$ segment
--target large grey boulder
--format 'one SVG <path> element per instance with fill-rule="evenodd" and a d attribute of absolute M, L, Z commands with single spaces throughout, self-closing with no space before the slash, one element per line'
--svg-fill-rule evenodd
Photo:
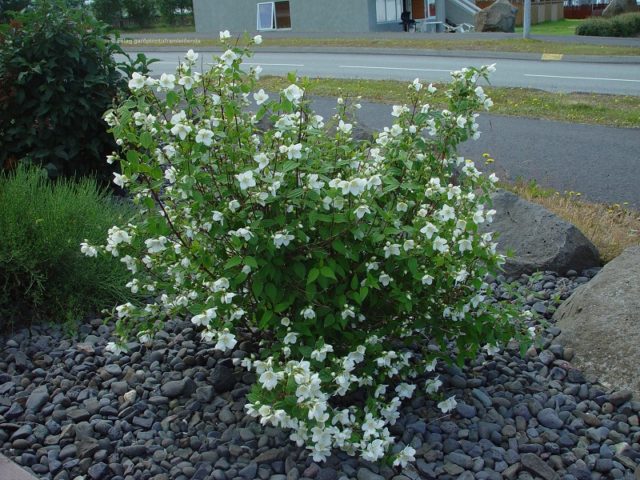
<path fill-rule="evenodd" d="M 577 228 L 541 206 L 524 200 L 512 193 L 500 190 L 492 195 L 493 207 L 496 211 L 493 223 L 483 226 L 482 230 L 497 232 L 498 251 L 502 253 L 513 252 L 513 257 L 508 258 L 504 267 L 506 276 L 512 277 L 547 270 L 563 274 L 570 270 L 580 271 L 600 265 L 599 254 L 596 248 Z"/>
<path fill-rule="evenodd" d="M 612 17 L 620 14 L 638 11 L 638 6 L 635 0 L 611 0 L 607 7 L 603 10 L 602 15 L 604 17 Z"/>
<path fill-rule="evenodd" d="M 557 310 L 553 317 L 562 331 L 558 341 L 574 348 L 575 356 L 573 360 L 579 368 L 596 375 L 603 385 L 619 390 L 630 390 L 640 399 L 640 245 L 628 248 L 618 257 L 607 264 L 592 280 L 578 288 Z"/>
<path fill-rule="evenodd" d="M 517 8 L 510 4 L 508 0 L 496 0 L 493 4 L 477 13 L 475 17 L 475 30 L 479 32 L 502 32 L 513 33 L 515 30 L 515 25 Z"/>

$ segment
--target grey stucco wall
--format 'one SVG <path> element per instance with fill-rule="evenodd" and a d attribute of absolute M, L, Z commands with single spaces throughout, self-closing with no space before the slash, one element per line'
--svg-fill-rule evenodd
<path fill-rule="evenodd" d="M 257 5 L 258 1 L 254 0 L 193 0 L 195 23 L 197 33 L 212 33 L 216 34 L 222 30 L 228 30 L 234 34 L 256 31 L 256 19 Z"/>
<path fill-rule="evenodd" d="M 292 31 L 305 32 L 369 32 L 369 23 L 368 0 L 290 0 Z"/>
<path fill-rule="evenodd" d="M 401 31 L 401 26 L 396 22 L 385 24 L 377 24 L 376 19 L 375 0 L 290 0 L 291 32 L 358 32 L 381 31 Z M 252 33 L 256 31 L 256 15 L 258 0 L 193 0 L 196 31 L 200 33 L 211 33 L 216 34 L 221 30 L 230 30 L 234 35 L 247 31 Z"/>

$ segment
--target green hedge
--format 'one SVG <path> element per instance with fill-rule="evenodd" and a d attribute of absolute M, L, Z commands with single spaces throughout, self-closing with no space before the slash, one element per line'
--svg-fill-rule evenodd
<path fill-rule="evenodd" d="M 103 241 L 106 230 L 113 225 L 129 221 L 134 211 L 122 201 L 115 199 L 97 187 L 95 181 L 86 179 L 79 182 L 68 180 L 50 181 L 43 170 L 20 168 L 14 172 L 0 177 L 0 230 L 2 237 L 0 244 L 0 331 L 13 324 L 28 324 L 35 320 L 45 320 L 60 322 L 77 319 L 131 298 L 132 294 L 124 287 L 128 273 L 119 259 L 103 256 L 90 259 L 80 252 L 80 243 L 86 239 L 95 243 Z"/>
<path fill-rule="evenodd" d="M 87 8 L 72 8 L 69 0 L 34 0 L 30 8 L 15 14 L 9 24 L 0 25 L 0 167 L 10 169 L 19 161 L 25 159 L 35 164 L 45 166 L 51 177 L 85 175 L 96 175 L 106 185 L 111 179 L 114 166 L 108 165 L 104 158 L 117 148 L 101 116 L 110 107 L 121 88 L 127 87 L 114 56 L 122 50 L 113 40 L 106 24 L 96 21 Z"/>
<path fill-rule="evenodd" d="M 609 18 L 592 18 L 587 20 L 576 28 L 575 35 L 594 36 L 625 37 L 632 37 L 640 35 L 640 12 L 634 12 L 619 15 Z"/>

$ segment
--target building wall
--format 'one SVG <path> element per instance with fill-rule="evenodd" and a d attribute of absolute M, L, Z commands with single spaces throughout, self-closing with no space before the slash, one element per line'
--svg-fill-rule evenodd
<path fill-rule="evenodd" d="M 375 0 L 290 0 L 291 32 L 356 32 L 383 31 L 401 31 L 399 23 L 377 24 L 376 19 Z M 252 33 L 256 32 L 256 16 L 258 0 L 193 0 L 196 31 L 200 33 L 217 33 L 222 30 L 230 30 L 234 35 L 246 31 Z"/>

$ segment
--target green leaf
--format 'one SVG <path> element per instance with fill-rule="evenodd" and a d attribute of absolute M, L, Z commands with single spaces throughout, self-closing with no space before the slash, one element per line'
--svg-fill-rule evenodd
<path fill-rule="evenodd" d="M 304 264 L 300 262 L 297 262 L 293 264 L 293 268 L 294 272 L 299 278 L 304 279 L 306 274 L 306 270 Z"/>
<path fill-rule="evenodd" d="M 310 284 L 316 281 L 317 278 L 319 277 L 320 273 L 319 269 L 315 268 L 312 268 L 309 272 L 307 279 L 307 284 Z"/>
<path fill-rule="evenodd" d="M 244 264 L 252 268 L 258 268 L 258 266 L 257 262 L 254 257 L 248 256 L 246 257 L 244 257 Z"/>
<path fill-rule="evenodd" d="M 140 139 L 139 140 L 141 145 L 146 149 L 150 149 L 153 145 L 153 139 L 150 133 L 146 131 L 140 135 Z"/>
<path fill-rule="evenodd" d="M 265 329 L 268 327 L 271 320 L 274 316 L 274 312 L 270 310 L 266 310 L 263 314 L 259 322 L 259 327 L 263 329 Z"/>
<path fill-rule="evenodd" d="M 265 288 L 265 292 L 268 299 L 275 303 L 277 301 L 278 293 L 276 286 L 272 283 L 268 283 Z"/>
<path fill-rule="evenodd" d="M 347 251 L 345 246 L 343 242 L 339 239 L 335 239 L 332 243 L 332 247 L 335 251 L 344 255 L 348 252 Z"/>
<path fill-rule="evenodd" d="M 225 264 L 224 269 L 227 270 L 236 266 L 240 265 L 242 262 L 242 258 L 238 256 L 232 258 Z"/>
<path fill-rule="evenodd" d="M 255 297 L 258 298 L 260 297 L 263 291 L 264 287 L 264 283 L 261 280 L 257 280 L 252 283 L 251 288 L 252 291 Z"/>
<path fill-rule="evenodd" d="M 325 266 L 320 269 L 320 273 L 321 273 L 323 277 L 335 280 L 337 280 L 337 279 L 334 272 L 330 267 L 326 266 Z"/>

